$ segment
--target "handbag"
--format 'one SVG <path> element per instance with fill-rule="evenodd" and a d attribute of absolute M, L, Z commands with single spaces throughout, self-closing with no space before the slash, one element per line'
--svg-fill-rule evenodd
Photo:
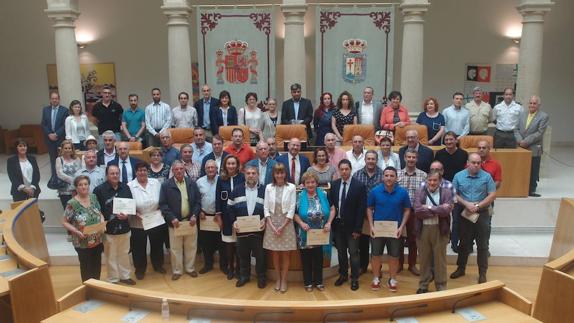
<path fill-rule="evenodd" d="M 57 176 L 57 174 L 53 174 L 55 175 L 52 175 L 47 184 L 47 186 L 49 189 L 56 190 L 65 189 L 68 184 L 68 183 L 64 181 Z M 63 162 L 61 158 L 60 160 L 63 167 Z"/>

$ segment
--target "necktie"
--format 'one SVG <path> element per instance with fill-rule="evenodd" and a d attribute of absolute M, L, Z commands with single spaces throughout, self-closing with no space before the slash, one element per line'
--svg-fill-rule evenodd
<path fill-rule="evenodd" d="M 340 217 L 343 210 L 346 198 L 346 188 L 347 182 L 343 182 L 343 186 L 340 203 L 339 211 L 339 215 Z"/>
<path fill-rule="evenodd" d="M 55 127 L 57 112 L 57 108 L 52 108 L 51 123 L 52 127 L 52 131 L 54 132 L 56 131 Z"/>
<path fill-rule="evenodd" d="M 296 159 L 294 156 L 292 159 L 290 174 L 291 174 L 291 181 L 294 185 L 295 184 L 295 180 L 296 176 L 295 171 L 296 173 L 296 167 L 295 162 L 296 164 Z"/>
<path fill-rule="evenodd" d="M 122 183 L 127 184 L 128 182 L 127 173 L 126 160 L 123 160 L 122 163 Z"/>

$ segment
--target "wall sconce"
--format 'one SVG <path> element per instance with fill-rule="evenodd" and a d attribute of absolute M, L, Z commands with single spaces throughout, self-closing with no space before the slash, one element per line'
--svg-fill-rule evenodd
<path fill-rule="evenodd" d="M 519 45 L 521 40 L 521 38 L 513 38 L 511 39 L 514 44 Z"/>
<path fill-rule="evenodd" d="M 79 49 L 83 49 L 87 47 L 89 45 L 85 42 L 77 42 L 77 46 Z"/>

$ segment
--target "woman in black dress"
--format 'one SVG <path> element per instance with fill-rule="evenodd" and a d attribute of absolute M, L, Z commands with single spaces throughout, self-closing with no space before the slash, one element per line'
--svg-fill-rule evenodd
<path fill-rule="evenodd" d="M 28 144 L 23 140 L 18 140 L 16 144 L 16 155 L 10 157 L 7 161 L 7 171 L 11 184 L 11 193 L 14 202 L 25 200 L 29 198 L 37 198 L 41 191 L 39 186 L 40 174 L 36 158 L 28 154 Z"/>

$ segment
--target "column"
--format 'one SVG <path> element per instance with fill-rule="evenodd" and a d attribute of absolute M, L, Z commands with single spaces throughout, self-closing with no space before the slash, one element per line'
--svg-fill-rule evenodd
<path fill-rule="evenodd" d="M 79 11 L 78 0 L 47 0 L 48 8 L 44 11 L 53 22 L 55 39 L 55 52 L 57 68 L 58 84 L 58 90 L 60 94 L 62 104 L 66 105 L 74 99 L 83 100 L 81 84 L 81 78 L 77 44 L 75 36 L 75 22 L 80 13 Z"/>
<path fill-rule="evenodd" d="M 301 84 L 303 93 L 307 91 L 306 84 L 306 57 L 304 31 L 304 18 L 307 8 L 306 0 L 283 0 L 281 7 L 284 17 L 285 32 L 284 41 L 284 98 L 291 98 L 289 86 L 295 82 Z"/>
<path fill-rule="evenodd" d="M 417 111 L 422 109 L 423 95 L 423 65 L 424 15 L 431 4 L 426 0 L 403 0 L 399 8 L 403 16 L 403 30 L 400 91 L 403 97 L 403 103 L 412 111 Z"/>
<path fill-rule="evenodd" d="M 177 98 L 178 92 L 185 91 L 191 95 L 192 87 L 192 74 L 189 29 L 189 17 L 191 10 L 187 0 L 163 0 L 163 5 L 161 9 L 168 19 L 167 23 L 168 29 L 168 55 L 169 77 L 169 99 L 165 99 L 173 105 L 178 102 Z"/>
<path fill-rule="evenodd" d="M 523 23 L 522 34 L 520 44 L 520 52 L 517 80 L 516 101 L 521 102 L 523 106 L 527 107 L 527 103 L 531 95 L 540 95 L 540 85 L 542 58 L 543 42 L 543 32 L 544 16 L 551 8 L 554 3 L 549 0 L 520 0 L 517 9 L 523 18 L 522 25 Z"/>

